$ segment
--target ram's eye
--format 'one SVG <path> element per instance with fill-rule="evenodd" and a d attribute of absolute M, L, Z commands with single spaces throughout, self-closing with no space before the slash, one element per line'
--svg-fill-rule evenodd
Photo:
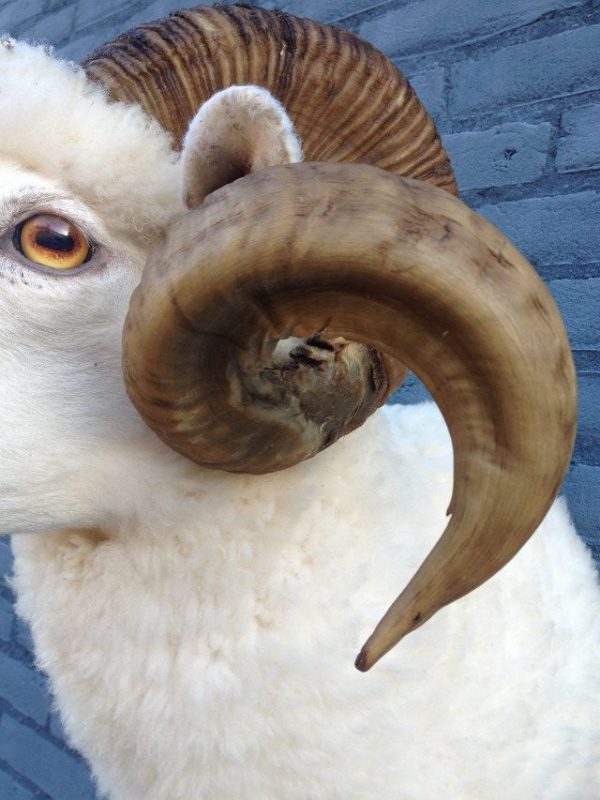
<path fill-rule="evenodd" d="M 80 229 L 68 220 L 58 216 L 47 214 L 37 214 L 21 223 L 16 227 L 13 238 L 13 242 L 17 250 L 25 256 L 29 261 L 46 268 L 58 270 L 69 270 L 77 268 L 90 259 L 92 252 L 92 247 Z"/>

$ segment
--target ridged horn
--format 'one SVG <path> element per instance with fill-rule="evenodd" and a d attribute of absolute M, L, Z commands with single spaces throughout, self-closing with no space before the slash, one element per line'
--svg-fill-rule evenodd
<path fill-rule="evenodd" d="M 385 56 L 349 31 L 256 8 L 213 6 L 172 13 L 168 18 L 135 29 L 96 50 L 83 62 L 88 75 L 107 87 L 113 99 L 138 103 L 181 143 L 189 123 L 202 103 L 219 91 L 232 85 L 255 85 L 268 89 L 285 107 L 302 142 L 305 159 L 371 163 L 395 174 L 426 180 L 453 193 L 457 192 L 450 163 L 432 121 L 405 78 Z M 246 416 L 239 419 L 239 431 L 255 427 L 254 436 L 240 437 L 249 442 L 271 436 L 280 443 L 270 465 L 261 457 L 234 459 L 215 454 L 214 463 L 245 471 L 268 471 L 290 465 L 311 456 L 363 422 L 405 378 L 407 368 L 384 353 L 339 339 L 334 342 L 318 337 L 293 351 L 291 360 L 279 365 L 272 359 L 273 341 L 262 348 L 265 360 L 252 382 L 246 374 L 244 401 Z M 250 398 L 259 406 L 254 412 Z M 293 426 L 298 434 L 289 436 Z"/>
<path fill-rule="evenodd" d="M 173 226 L 164 242 L 152 255 L 132 300 L 124 333 L 124 372 L 129 395 L 148 424 L 172 447 L 202 464 L 231 441 L 270 463 L 280 440 L 284 457 L 288 445 L 284 438 L 240 440 L 237 429 L 246 375 L 265 341 L 293 333 L 305 336 L 319 330 L 369 344 L 412 368 L 430 390 L 447 422 L 454 448 L 454 489 L 447 529 L 410 583 L 385 616 L 357 659 L 358 668 L 367 669 L 408 632 L 418 627 L 443 606 L 476 588 L 509 561 L 540 523 L 560 485 L 570 458 L 575 426 L 575 378 L 566 332 L 551 296 L 529 263 L 492 225 L 449 194 L 427 184 L 396 177 L 370 166 L 314 163 L 268 168 L 220 189 Z"/>
<path fill-rule="evenodd" d="M 82 64 L 90 78 L 103 84 L 114 99 L 138 104 L 172 134 L 176 145 L 180 146 L 188 125 L 201 104 L 215 93 L 230 86 L 252 84 L 266 88 L 284 105 L 302 141 L 306 160 L 368 163 L 399 175 L 426 180 L 453 193 L 457 192 L 451 166 L 433 123 L 406 79 L 382 53 L 347 30 L 256 8 L 218 5 L 174 12 L 163 20 L 136 28 L 94 51 Z"/>

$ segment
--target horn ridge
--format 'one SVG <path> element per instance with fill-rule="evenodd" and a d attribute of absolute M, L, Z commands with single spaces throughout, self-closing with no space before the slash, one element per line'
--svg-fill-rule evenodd
<path fill-rule="evenodd" d="M 331 442 L 318 438 L 323 418 L 309 416 L 305 426 L 297 413 L 282 415 L 280 406 L 269 401 L 281 392 L 253 379 L 262 372 L 260 344 L 270 337 L 308 335 L 327 326 L 327 334 L 361 342 L 414 370 L 429 388 L 448 425 L 454 449 L 454 489 L 447 530 L 362 650 L 357 665 L 366 670 L 405 635 L 427 621 L 437 610 L 480 585 L 512 558 L 536 529 L 552 501 L 568 465 L 573 442 L 576 410 L 575 374 L 564 325 L 548 291 L 529 263 L 493 226 L 447 193 L 419 181 L 399 178 L 367 165 L 305 163 L 267 168 L 211 193 L 205 202 L 176 222 L 150 259 L 131 304 L 124 339 L 125 378 L 129 395 L 147 424 L 173 448 L 198 463 L 235 471 L 266 472 L 289 465 L 291 448 L 308 457 Z M 352 417 L 341 430 L 342 435 L 354 426 Z M 366 406 L 379 401 L 366 397 Z"/>
<path fill-rule="evenodd" d="M 434 125 L 406 79 L 389 59 L 350 31 L 287 15 L 283 12 L 237 6 L 216 6 L 175 11 L 164 19 L 133 29 L 93 52 L 83 63 L 89 77 L 105 85 L 113 99 L 138 103 L 172 135 L 175 145 L 180 146 L 190 121 L 202 103 L 219 90 L 235 84 L 256 84 L 270 91 L 286 108 L 302 141 L 306 160 L 366 162 L 405 177 L 424 178 L 456 195 L 457 191 L 451 166 Z"/>

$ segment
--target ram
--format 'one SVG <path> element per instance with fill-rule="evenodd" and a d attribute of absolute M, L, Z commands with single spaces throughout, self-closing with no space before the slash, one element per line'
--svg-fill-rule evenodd
<path fill-rule="evenodd" d="M 574 372 L 561 319 L 544 285 L 506 237 L 459 201 L 449 163 L 433 124 L 403 77 L 383 56 L 349 32 L 243 6 L 185 11 L 120 37 L 91 55 L 82 69 L 60 61 L 43 49 L 5 39 L 0 48 L 0 380 L 0 510 L 3 529 L 13 531 L 18 611 L 31 625 L 38 664 L 48 675 L 70 740 L 89 761 L 101 792 L 114 800 L 452 798 L 564 800 L 597 796 L 600 776 L 598 719 L 600 595 L 591 558 L 573 530 L 562 500 L 550 507 L 568 463 L 574 431 Z M 408 367 L 422 377 L 439 406 L 381 407 Z M 352 650 L 416 570 L 356 659 L 364 672 L 403 639 L 367 676 L 353 668 Z"/>

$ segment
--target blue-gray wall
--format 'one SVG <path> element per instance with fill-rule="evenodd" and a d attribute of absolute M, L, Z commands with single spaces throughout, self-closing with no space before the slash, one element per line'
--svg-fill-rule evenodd
<path fill-rule="evenodd" d="M 437 122 L 453 160 L 463 198 L 501 228 L 539 269 L 559 304 L 568 326 L 579 375 L 580 419 L 577 443 L 565 489 L 580 532 L 600 559 L 600 406 L 598 402 L 600 379 L 600 0 L 391 0 L 375 4 L 362 0 L 284 0 L 261 5 L 346 26 L 368 39 L 394 59 L 411 80 Z M 58 717 L 51 712 L 43 678 L 33 670 L 28 633 L 12 614 L 10 592 L 5 582 L 0 584 L 0 800 L 87 800 L 95 796 L 84 764 L 65 746 Z M 64 56 L 77 60 L 96 45 L 132 25 L 158 18 L 172 9 L 197 3 L 160 0 L 14 0 L 0 3 L 0 29 L 31 40 L 52 42 Z M 413 379 L 398 395 L 409 402 L 424 396 L 421 388 Z M 0 541 L 0 573 L 8 574 L 11 560 L 8 544 Z"/>

